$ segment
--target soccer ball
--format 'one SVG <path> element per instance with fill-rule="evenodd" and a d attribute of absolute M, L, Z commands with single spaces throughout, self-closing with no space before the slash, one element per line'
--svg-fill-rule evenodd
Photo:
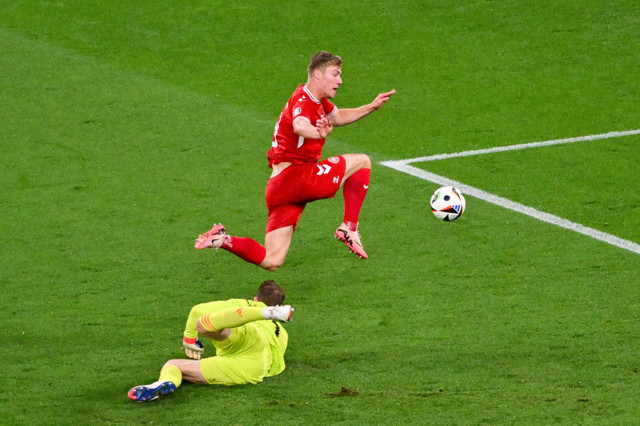
<path fill-rule="evenodd" d="M 459 190 L 451 186 L 446 186 L 440 188 L 435 191 L 431 198 L 430 204 L 432 213 L 434 214 L 436 218 L 446 221 L 453 221 L 462 215 L 465 209 L 466 203 L 465 198 Z"/>

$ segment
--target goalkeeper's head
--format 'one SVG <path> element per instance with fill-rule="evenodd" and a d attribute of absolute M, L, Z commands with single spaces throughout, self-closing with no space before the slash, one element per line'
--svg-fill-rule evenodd
<path fill-rule="evenodd" d="M 256 300 L 260 301 L 264 303 L 268 306 L 273 306 L 280 305 L 283 303 L 285 296 L 283 289 L 275 282 L 272 280 L 265 281 L 259 286 L 256 298 Z"/>

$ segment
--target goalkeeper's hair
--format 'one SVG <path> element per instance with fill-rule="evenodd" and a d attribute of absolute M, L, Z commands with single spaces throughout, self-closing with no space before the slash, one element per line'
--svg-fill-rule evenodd
<path fill-rule="evenodd" d="M 272 280 L 267 280 L 262 283 L 258 288 L 257 297 L 258 301 L 264 302 L 267 306 L 273 306 L 280 305 L 283 303 L 285 296 L 284 290 L 275 282 Z"/>
<path fill-rule="evenodd" d="M 314 54 L 308 66 L 308 73 L 310 78 L 316 69 L 320 70 L 324 70 L 326 67 L 331 65 L 342 66 L 342 60 L 340 56 L 331 53 L 326 51 L 321 51 Z"/>

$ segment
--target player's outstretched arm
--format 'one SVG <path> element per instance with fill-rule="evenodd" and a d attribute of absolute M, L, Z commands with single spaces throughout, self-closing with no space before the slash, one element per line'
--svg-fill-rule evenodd
<path fill-rule="evenodd" d="M 342 126 L 354 122 L 379 109 L 389 100 L 392 95 L 396 93 L 395 89 L 388 92 L 380 93 L 371 103 L 355 108 L 338 109 L 334 114 L 329 117 L 329 119 L 334 126 Z"/>
<path fill-rule="evenodd" d="M 198 331 L 201 335 L 217 341 L 223 341 L 229 337 L 231 329 L 255 321 L 266 319 L 278 320 L 287 322 L 291 320 L 293 309 L 290 305 L 279 306 L 257 307 L 242 307 L 238 308 L 234 307 L 208 314 L 203 315 L 197 322 Z"/>

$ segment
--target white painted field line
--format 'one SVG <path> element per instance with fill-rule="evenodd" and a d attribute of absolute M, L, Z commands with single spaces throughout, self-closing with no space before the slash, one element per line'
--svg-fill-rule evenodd
<path fill-rule="evenodd" d="M 442 186 L 454 186 L 460 189 L 465 195 L 469 195 L 499 206 L 521 213 L 542 221 L 582 234 L 606 243 L 635 253 L 640 254 L 640 244 L 617 237 L 556 216 L 489 193 L 462 183 L 409 165 L 413 162 L 433 161 L 442 159 L 498 152 L 567 143 L 596 140 L 640 134 L 640 129 L 623 132 L 612 132 L 604 134 L 534 143 L 528 144 L 523 144 L 450 154 L 442 154 L 434 156 L 394 161 L 385 161 L 380 164 L 421 179 L 433 182 Z"/>
<path fill-rule="evenodd" d="M 550 146 L 554 145 L 598 140 L 635 135 L 640 134 L 640 129 L 635 130 L 608 132 L 609 133 L 570 138 L 552 140 L 540 142 L 536 142 L 506 146 L 475 150 L 465 151 L 456 153 L 440 154 L 430 156 L 413 158 L 412 159 L 398 160 L 407 164 L 417 162 L 426 162 L 453 158 L 496 153 L 508 151 Z"/>

